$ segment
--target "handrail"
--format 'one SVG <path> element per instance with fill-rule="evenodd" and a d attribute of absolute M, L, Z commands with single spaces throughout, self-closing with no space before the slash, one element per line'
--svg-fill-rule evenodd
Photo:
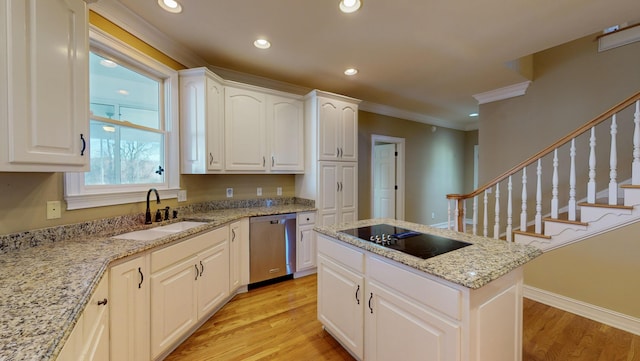
<path fill-rule="evenodd" d="M 458 204 L 458 211 L 457 218 L 458 230 L 463 228 L 464 217 L 462 203 L 467 199 L 473 198 L 514 174 L 552 152 L 556 149 L 601 123 L 610 118 L 617 113 L 631 105 L 640 99 L 640 91 L 622 102 L 601 114 L 552 144 L 488 182 L 472 192 L 467 194 L 447 194 L 446 197 L 449 200 L 456 200 Z"/>

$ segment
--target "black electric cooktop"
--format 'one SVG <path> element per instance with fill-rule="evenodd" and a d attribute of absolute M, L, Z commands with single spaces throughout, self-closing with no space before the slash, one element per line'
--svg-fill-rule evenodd
<path fill-rule="evenodd" d="M 470 243 L 455 240 L 434 235 L 417 232 L 386 224 L 375 225 L 357 228 L 339 231 L 340 232 L 393 249 L 424 259 L 430 258 L 471 245 Z"/>

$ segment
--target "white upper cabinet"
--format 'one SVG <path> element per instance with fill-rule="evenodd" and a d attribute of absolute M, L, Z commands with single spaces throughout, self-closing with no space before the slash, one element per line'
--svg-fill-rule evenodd
<path fill-rule="evenodd" d="M 206 68 L 196 68 L 180 71 L 181 131 L 182 157 L 182 173 L 189 174 L 201 174 L 209 172 L 221 172 L 224 168 L 224 91 L 223 80 L 218 77 Z"/>
<path fill-rule="evenodd" d="M 286 172 L 290 173 L 299 172 L 304 172 L 304 151 L 303 114 L 303 102 L 297 99 L 293 99 L 281 96 L 270 95 L 268 98 L 267 109 L 269 135 L 271 155 L 270 156 L 270 172 Z"/>
<path fill-rule="evenodd" d="M 0 0 L 0 47 L 5 50 L 0 55 L 0 136 L 2 140 L 0 150 L 0 171 L 85 171 L 89 169 L 88 52 L 88 14 L 86 4 L 83 0 L 51 1 L 25 0 Z"/>
<path fill-rule="evenodd" d="M 225 168 L 230 171 L 247 171 L 262 172 L 267 170 L 267 157 L 266 150 L 267 146 L 266 129 L 266 95 L 260 92 L 227 86 L 225 90 L 225 157 L 226 161 Z"/>
<path fill-rule="evenodd" d="M 357 161 L 357 131 L 358 127 L 357 112 L 357 105 L 350 102 L 335 99 L 318 95 L 317 98 L 318 126 L 318 160 Z"/>

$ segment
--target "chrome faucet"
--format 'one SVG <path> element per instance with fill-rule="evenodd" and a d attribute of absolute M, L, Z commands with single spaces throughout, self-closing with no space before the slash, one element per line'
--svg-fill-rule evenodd
<path fill-rule="evenodd" d="M 150 195 L 152 191 L 155 193 L 157 200 L 157 204 L 161 204 L 160 199 L 158 191 L 154 188 L 150 188 L 147 194 L 146 201 L 146 209 L 145 220 L 145 224 L 152 224 L 152 221 L 150 207 Z"/>

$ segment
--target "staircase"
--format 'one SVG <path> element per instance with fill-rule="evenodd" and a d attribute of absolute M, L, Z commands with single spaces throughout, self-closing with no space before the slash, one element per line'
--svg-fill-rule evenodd
<path fill-rule="evenodd" d="M 479 188 L 468 194 L 448 194 L 449 229 L 514 242 L 533 245 L 547 251 L 621 227 L 640 220 L 640 93 L 637 93 Z"/>

